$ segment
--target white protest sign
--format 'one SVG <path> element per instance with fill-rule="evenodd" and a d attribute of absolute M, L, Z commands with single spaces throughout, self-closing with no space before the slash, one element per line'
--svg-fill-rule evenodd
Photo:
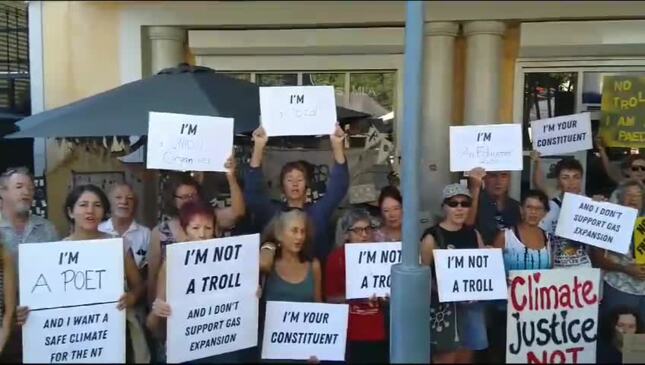
<path fill-rule="evenodd" d="M 433 254 L 437 281 L 439 301 L 445 302 L 506 299 L 507 295 L 506 275 L 504 267 L 504 263 L 501 249 L 434 249 Z"/>
<path fill-rule="evenodd" d="M 167 278 L 173 278 L 166 281 L 167 301 L 172 309 L 172 315 L 167 318 L 167 358 L 170 363 L 185 362 L 256 346 L 258 326 L 258 300 L 257 295 L 259 272 L 259 234 L 255 234 L 194 242 L 178 243 L 167 247 Z"/>
<path fill-rule="evenodd" d="M 523 167 L 522 133 L 521 124 L 494 124 L 492 125 L 457 126 L 450 126 L 450 171 L 455 172 L 469 171 L 476 167 L 481 167 L 488 171 L 521 171 Z"/>
<path fill-rule="evenodd" d="M 546 156 L 570 153 L 592 149 L 592 137 L 590 116 L 589 112 L 539 120 L 531 122 L 531 135 L 533 150 L 539 151 L 542 156 Z"/>
<path fill-rule="evenodd" d="M 511 283 L 509 290 L 507 325 L 506 363 L 555 364 L 595 363 L 600 279 L 600 270 L 588 268 L 566 269 L 510 271 L 509 276 Z"/>
<path fill-rule="evenodd" d="M 391 272 L 391 265 L 401 262 L 401 242 L 382 242 L 380 243 L 367 243 L 345 244 L 344 247 L 345 252 L 346 272 L 345 278 L 346 284 L 346 299 L 368 298 L 375 294 L 378 297 L 383 297 L 390 294 Z"/>
<path fill-rule="evenodd" d="M 597 202 L 587 197 L 575 194 L 565 193 L 556 228 L 555 235 L 623 254 L 628 252 L 632 237 L 634 227 L 638 214 L 636 209 L 605 202 Z"/>
<path fill-rule="evenodd" d="M 58 362 L 94 363 L 109 362 L 125 362 L 125 311 L 116 310 L 117 303 L 124 291 L 124 251 L 122 238 L 85 241 L 70 241 L 23 244 L 19 245 L 19 273 L 20 305 L 30 307 L 31 314 L 22 329 L 24 362 L 29 363 Z"/>
<path fill-rule="evenodd" d="M 226 160 L 231 156 L 233 148 L 234 119 L 208 116 L 153 112 L 149 112 L 147 163 L 147 169 L 161 169 L 183 171 L 226 171 L 225 166 Z"/>
<path fill-rule="evenodd" d="M 268 301 L 266 307 L 266 316 L 262 349 L 262 359 L 295 360 L 308 360 L 312 355 L 323 361 L 345 361 L 345 354 L 348 318 L 348 304 L 335 304 Z"/>
<path fill-rule="evenodd" d="M 31 311 L 27 321 L 23 327 L 23 354 L 25 363 L 125 363 L 125 334 L 126 328 L 125 311 L 118 311 L 116 302 L 89 306 Z"/>
<path fill-rule="evenodd" d="M 260 87 L 260 104 L 262 125 L 268 136 L 293 136 L 328 135 L 334 132 L 337 121 L 334 87 L 330 86 L 280 86 L 278 87 Z"/>

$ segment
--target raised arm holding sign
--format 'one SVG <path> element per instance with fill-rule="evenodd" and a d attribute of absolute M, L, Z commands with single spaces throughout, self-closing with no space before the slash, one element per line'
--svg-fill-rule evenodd
<path fill-rule="evenodd" d="M 260 106 L 263 126 L 269 136 L 291 136 L 324 135 L 333 133 L 336 116 L 335 94 L 333 86 L 280 86 L 278 87 L 260 87 Z"/>

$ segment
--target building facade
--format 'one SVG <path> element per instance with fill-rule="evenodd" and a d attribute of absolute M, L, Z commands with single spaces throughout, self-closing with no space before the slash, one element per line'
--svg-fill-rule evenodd
<path fill-rule="evenodd" d="M 265 2 L 231 1 L 196 2 L 190 1 L 40 2 L 29 3 L 31 32 L 32 94 L 33 112 L 56 107 L 149 75 L 180 62 L 202 65 L 265 85 L 295 85 L 330 84 L 336 87 L 339 100 L 346 105 L 382 112 L 393 117 L 395 149 L 401 144 L 398 132 L 403 122 L 403 55 L 405 3 L 397 1 Z M 421 159 L 422 185 L 422 207 L 426 218 L 439 209 L 439 188 L 457 178 L 449 172 L 448 126 L 497 123 L 523 123 L 526 131 L 530 120 L 587 111 L 592 112 L 592 119 L 598 120 L 602 75 L 621 73 L 645 74 L 645 2 L 617 1 L 504 1 L 445 1 L 426 4 L 424 97 Z M 58 211 L 66 194 L 70 171 L 108 171 L 125 169 L 113 157 L 79 154 L 52 141 L 37 141 L 35 157 L 48 181 L 50 216 L 60 227 L 65 219 Z M 525 132 L 526 171 L 514 174 L 513 196 L 529 186 L 528 132 Z M 593 172 L 595 163 L 591 152 L 579 154 Z M 366 94 L 379 105 L 371 107 L 360 102 L 358 94 Z M 150 177 L 140 170 L 133 173 L 142 185 Z M 154 203 L 157 191 L 144 191 Z"/>

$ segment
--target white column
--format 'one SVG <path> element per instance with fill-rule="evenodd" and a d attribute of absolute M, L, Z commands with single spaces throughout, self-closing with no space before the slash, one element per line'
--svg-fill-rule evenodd
<path fill-rule="evenodd" d="M 441 189 L 451 182 L 451 174 L 449 170 L 449 128 L 453 120 L 454 49 L 455 39 L 459 30 L 459 24 L 451 22 L 430 22 L 426 24 L 425 51 L 425 66 L 423 122 L 421 134 L 423 139 L 421 159 L 422 163 L 422 210 L 434 215 L 440 213 Z"/>
<path fill-rule="evenodd" d="M 149 33 L 151 48 L 151 70 L 153 75 L 161 70 L 168 67 L 174 67 L 178 64 L 185 61 L 185 55 L 186 30 L 180 27 L 157 26 L 149 27 Z"/>
<path fill-rule="evenodd" d="M 464 33 L 467 45 L 466 54 L 465 106 L 464 115 L 464 124 L 487 124 L 499 122 L 500 96 L 500 76 L 503 39 L 505 23 L 497 21 L 474 21 L 464 24 Z"/>

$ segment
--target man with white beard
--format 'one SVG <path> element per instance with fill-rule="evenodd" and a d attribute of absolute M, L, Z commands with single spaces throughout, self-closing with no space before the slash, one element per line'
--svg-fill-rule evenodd
<path fill-rule="evenodd" d="M 112 187 L 109 193 L 109 197 L 111 206 L 111 218 L 99 225 L 99 230 L 106 233 L 116 236 L 123 237 L 128 241 L 131 246 L 135 261 L 142 273 L 146 274 L 145 266 L 147 263 L 147 254 L 149 249 L 151 232 L 150 229 L 137 223 L 134 218 L 138 200 L 131 186 L 125 183 L 118 183 Z"/>
<path fill-rule="evenodd" d="M 0 236 L 6 247 L 12 254 L 17 265 L 18 245 L 22 243 L 51 242 L 59 241 L 59 237 L 53 224 L 49 221 L 39 216 L 30 214 L 35 190 L 32 174 L 25 168 L 9 169 L 0 176 L 0 194 L 2 201 L 0 227 Z"/>

